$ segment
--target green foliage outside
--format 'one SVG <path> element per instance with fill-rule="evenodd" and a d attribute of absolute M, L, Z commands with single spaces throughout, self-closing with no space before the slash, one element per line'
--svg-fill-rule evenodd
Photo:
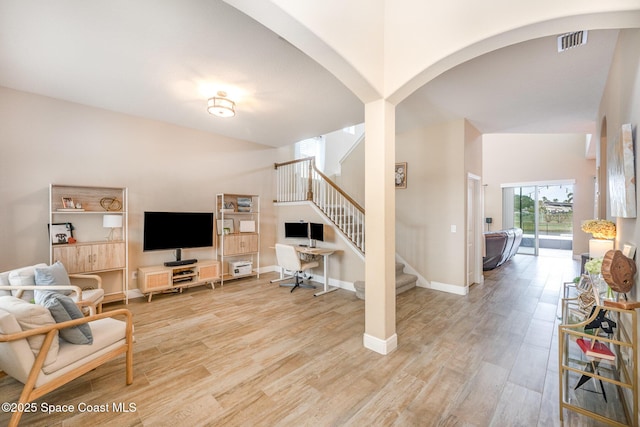
<path fill-rule="evenodd" d="M 557 200 L 549 201 L 544 196 L 543 199 L 539 204 L 539 234 L 544 235 L 553 235 L 572 234 L 573 211 L 572 207 L 563 209 L 555 207 L 550 207 L 547 202 L 558 202 Z M 524 195 L 514 195 L 514 226 L 522 228 L 524 233 L 533 234 L 535 230 L 534 226 L 535 214 L 535 202 L 531 197 Z M 569 193 L 567 198 L 563 203 L 571 203 L 573 194 Z"/>

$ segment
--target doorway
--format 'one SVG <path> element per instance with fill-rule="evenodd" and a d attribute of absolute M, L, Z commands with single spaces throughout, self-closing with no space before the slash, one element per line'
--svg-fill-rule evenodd
<path fill-rule="evenodd" d="M 505 227 L 517 227 L 523 229 L 523 238 L 518 253 L 531 255 L 560 256 L 572 256 L 573 226 L 573 195 L 574 181 L 564 181 L 551 183 L 543 182 L 507 185 L 503 185 L 503 219 Z"/>

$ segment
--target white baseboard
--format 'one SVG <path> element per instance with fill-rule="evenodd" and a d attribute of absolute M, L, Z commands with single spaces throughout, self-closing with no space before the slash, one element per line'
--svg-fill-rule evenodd
<path fill-rule="evenodd" d="M 468 286 L 461 286 L 449 284 L 433 281 L 431 281 L 430 286 L 431 289 L 442 291 L 459 295 L 467 295 L 469 291 Z"/>
<path fill-rule="evenodd" d="M 271 266 L 266 266 L 258 268 L 257 271 L 261 274 L 271 272 L 280 272 L 280 267 L 277 265 L 269 265 Z"/>
<path fill-rule="evenodd" d="M 356 293 L 355 292 L 354 282 L 348 282 L 342 281 L 335 279 L 329 278 L 329 286 L 332 287 L 336 287 Z"/>
<path fill-rule="evenodd" d="M 372 336 L 365 333 L 363 337 L 363 343 L 364 347 L 371 350 L 383 355 L 387 355 L 393 351 L 397 348 L 397 334 L 394 333 L 392 336 L 385 340 L 380 339 Z"/>
<path fill-rule="evenodd" d="M 355 293 L 355 288 L 353 282 L 349 282 L 343 281 L 337 279 L 329 278 L 329 283 L 328 283 L 330 287 L 335 287 L 347 290 Z M 259 273 L 274 272 L 280 273 L 280 267 L 277 265 L 273 265 L 269 266 L 263 267 L 259 269 Z M 317 274 L 312 274 L 312 281 L 320 283 L 324 283 L 324 276 Z"/>

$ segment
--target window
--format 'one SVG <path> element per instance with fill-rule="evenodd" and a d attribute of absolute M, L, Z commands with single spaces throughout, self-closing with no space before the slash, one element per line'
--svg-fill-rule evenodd
<path fill-rule="evenodd" d="M 300 141 L 295 144 L 295 151 L 294 155 L 296 159 L 311 157 L 315 157 L 316 166 L 319 170 L 324 172 L 325 156 L 325 140 L 324 136 L 320 136 Z"/>

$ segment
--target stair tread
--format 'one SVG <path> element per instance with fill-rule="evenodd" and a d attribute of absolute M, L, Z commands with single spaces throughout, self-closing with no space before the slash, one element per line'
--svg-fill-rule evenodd
<path fill-rule="evenodd" d="M 415 274 L 405 273 L 404 270 L 405 264 L 400 262 L 395 262 L 395 283 L 396 295 L 403 292 L 416 287 L 418 278 Z M 365 281 L 355 281 L 354 285 L 356 292 L 356 296 L 361 299 L 365 299 Z"/>
<path fill-rule="evenodd" d="M 396 287 L 400 287 L 406 284 L 417 281 L 417 276 L 409 274 L 404 274 L 396 277 Z"/>
<path fill-rule="evenodd" d="M 417 276 L 412 274 L 401 274 L 403 275 L 396 276 L 396 287 L 400 287 L 412 282 L 416 282 L 417 280 Z M 364 281 L 357 281 L 354 283 L 354 287 L 364 289 Z"/>

